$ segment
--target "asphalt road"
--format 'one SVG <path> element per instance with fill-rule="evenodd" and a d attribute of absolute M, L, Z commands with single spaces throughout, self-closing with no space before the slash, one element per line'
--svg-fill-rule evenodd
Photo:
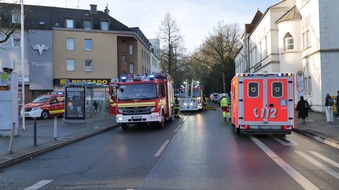
<path fill-rule="evenodd" d="M 304 189 L 336 189 L 339 182 L 339 154 L 338 150 L 295 133 L 284 137 L 235 135 L 230 123 L 223 123 L 221 111 L 214 111 L 191 113 L 183 113 L 181 119 L 170 122 L 162 129 L 134 126 L 128 131 L 117 128 L 56 150 L 47 153 L 1 170 L 0 177 L 0 190 L 14 189 L 18 190 L 91 189 L 162 189 L 166 190 L 173 189 L 177 190 L 186 189 Z"/>

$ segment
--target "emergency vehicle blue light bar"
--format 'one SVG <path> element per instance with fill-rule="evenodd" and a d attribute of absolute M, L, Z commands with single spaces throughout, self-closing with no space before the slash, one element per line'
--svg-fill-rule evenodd
<path fill-rule="evenodd" d="M 292 76 L 292 73 L 278 73 L 278 76 Z"/>
<path fill-rule="evenodd" d="M 252 73 L 240 73 L 240 76 L 243 77 L 252 77 L 255 75 Z"/>
<path fill-rule="evenodd" d="M 155 76 L 153 75 L 149 75 L 150 80 L 154 80 Z"/>
<path fill-rule="evenodd" d="M 126 82 L 126 78 L 127 80 L 126 76 L 122 76 L 121 78 L 122 82 Z"/>

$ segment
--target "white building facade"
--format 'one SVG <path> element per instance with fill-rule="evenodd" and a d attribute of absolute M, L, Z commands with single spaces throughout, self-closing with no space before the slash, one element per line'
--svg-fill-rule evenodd
<path fill-rule="evenodd" d="M 312 111 L 325 112 L 325 97 L 328 92 L 332 96 L 336 96 L 339 89 L 339 77 L 337 76 L 339 72 L 339 23 L 337 20 L 339 17 L 338 6 L 339 8 L 339 1 L 335 0 L 284 0 L 268 8 L 261 18 L 250 31 L 245 30 L 242 40 L 243 44 L 235 58 L 235 69 L 236 73 L 250 72 L 251 73 L 274 72 L 291 72 L 296 73 L 301 71 L 304 75 L 303 88 L 296 88 L 296 101 L 301 94 L 310 102 Z"/>
<path fill-rule="evenodd" d="M 160 40 L 158 39 L 149 39 L 149 41 L 151 44 L 151 53 L 150 57 L 151 63 L 151 73 L 160 73 L 162 72 L 160 58 Z"/>

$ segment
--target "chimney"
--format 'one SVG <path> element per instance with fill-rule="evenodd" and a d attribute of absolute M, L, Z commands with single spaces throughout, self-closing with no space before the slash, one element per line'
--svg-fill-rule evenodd
<path fill-rule="evenodd" d="M 105 14 L 109 15 L 110 11 L 108 8 L 108 4 L 107 4 L 104 11 Z"/>
<path fill-rule="evenodd" d="M 92 13 L 96 13 L 97 11 L 97 5 L 93 4 L 90 4 L 90 12 Z"/>

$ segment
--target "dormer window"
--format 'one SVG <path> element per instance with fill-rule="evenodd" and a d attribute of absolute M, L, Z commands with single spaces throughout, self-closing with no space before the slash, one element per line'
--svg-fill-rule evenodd
<path fill-rule="evenodd" d="M 66 19 L 66 28 L 74 28 L 74 19 Z"/>
<path fill-rule="evenodd" d="M 109 23 L 106 21 L 101 21 L 101 29 L 104 30 L 108 30 Z"/>
<path fill-rule="evenodd" d="M 294 41 L 293 36 L 289 33 L 288 32 L 285 36 L 284 40 L 285 42 L 285 51 L 288 50 L 293 50 L 294 48 Z"/>
<path fill-rule="evenodd" d="M 84 20 L 83 25 L 84 23 L 84 29 L 92 29 L 92 21 L 90 20 Z"/>

